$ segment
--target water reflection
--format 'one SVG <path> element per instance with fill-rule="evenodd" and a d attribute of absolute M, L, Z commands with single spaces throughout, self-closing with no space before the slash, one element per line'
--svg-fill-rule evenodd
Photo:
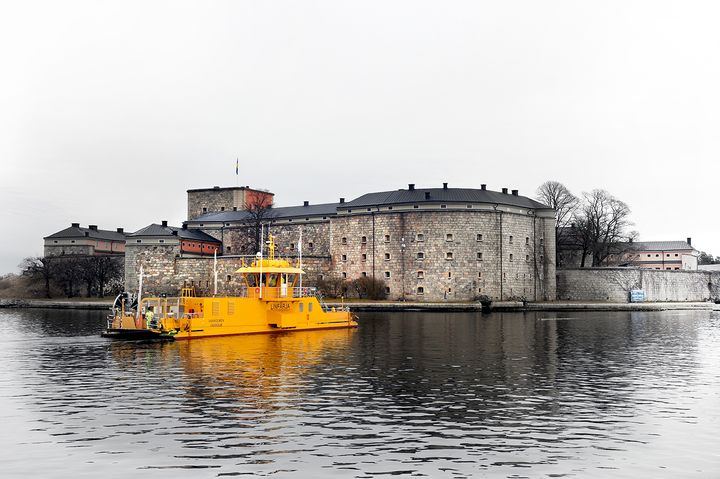
<path fill-rule="evenodd" d="M 7 470 L 18 474 L 28 472 L 54 477 L 93 475 L 100 468 L 108 476 L 207 477 L 242 475 L 284 477 L 374 477 L 382 475 L 441 477 L 608 477 L 691 477 L 719 476 L 718 440 L 712 424 L 720 418 L 720 340 L 717 317 L 707 312 L 584 314 L 365 314 L 359 329 L 216 338 L 174 343 L 115 343 L 96 337 L 104 323 L 104 314 L 0 313 L 8 334 L 0 339 L 0 356 L 7 368 L 0 370 L 0 396 L 6 421 L 18 430 L 17 437 L 3 437 L 0 447 L 12 453 Z"/>

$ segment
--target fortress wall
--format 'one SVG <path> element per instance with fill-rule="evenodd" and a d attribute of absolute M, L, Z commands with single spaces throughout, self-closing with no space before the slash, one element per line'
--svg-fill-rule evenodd
<path fill-rule="evenodd" d="M 581 268 L 577 269 L 562 269 L 557 271 L 557 300 L 628 302 L 629 290 L 640 289 L 645 290 L 647 301 L 703 301 L 720 298 L 720 272 L 650 270 L 626 268 Z"/>

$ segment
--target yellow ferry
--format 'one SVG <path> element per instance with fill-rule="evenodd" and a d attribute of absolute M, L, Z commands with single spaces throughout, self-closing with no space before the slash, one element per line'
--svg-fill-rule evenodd
<path fill-rule="evenodd" d="M 313 288 L 301 287 L 301 277 L 304 273 L 301 268 L 291 266 L 287 260 L 274 258 L 274 239 L 269 234 L 269 257 L 265 260 L 260 252 L 251 265 L 242 267 L 237 270 L 242 279 L 241 294 L 236 297 L 195 297 L 192 288 L 183 288 L 179 297 L 142 297 L 134 311 L 127 303 L 127 296 L 120 295 L 113 306 L 113 313 L 108 319 L 108 328 L 102 333 L 103 337 L 115 339 L 171 339 L 182 340 L 206 337 L 275 332 L 357 327 L 357 323 L 347 307 L 329 308 L 320 301 Z"/>

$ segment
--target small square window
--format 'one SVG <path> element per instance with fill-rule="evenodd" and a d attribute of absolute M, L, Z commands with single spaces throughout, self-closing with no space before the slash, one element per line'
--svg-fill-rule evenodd
<path fill-rule="evenodd" d="M 229 282 L 232 280 L 232 276 L 231 275 L 227 275 L 226 280 L 227 278 L 228 283 Z"/>
<path fill-rule="evenodd" d="M 202 208 L 203 212 L 207 212 L 207 207 L 204 207 Z"/>
<path fill-rule="evenodd" d="M 367 254 L 363 253 L 361 256 L 361 260 L 364 261 L 368 260 L 367 259 Z"/>
<path fill-rule="evenodd" d="M 476 237 L 476 241 L 483 241 L 483 235 L 481 234 L 477 234 Z"/>
<path fill-rule="evenodd" d="M 539 243 L 540 241 L 540 245 L 543 245 L 544 243 L 544 238 L 540 238 Z"/>
<path fill-rule="evenodd" d="M 385 253 L 384 256 L 385 260 L 388 261 L 392 258 L 391 257 L 390 253 Z"/>
<path fill-rule="evenodd" d="M 389 236 L 391 235 L 384 235 L 384 241 L 386 242 L 390 242 L 391 237 Z"/>
<path fill-rule="evenodd" d="M 477 252 L 477 256 L 476 257 L 478 261 L 482 261 L 483 259 L 483 253 L 481 252 Z"/>
<path fill-rule="evenodd" d="M 424 259 L 424 252 L 418 252 L 417 255 L 417 259 Z"/>
<path fill-rule="evenodd" d="M 314 243 L 313 242 L 309 242 L 308 245 L 309 249 L 313 249 L 314 245 Z"/>
<path fill-rule="evenodd" d="M 390 294 L 390 287 L 386 287 L 385 290 L 386 294 Z"/>
<path fill-rule="evenodd" d="M 418 271 L 417 274 L 417 278 L 420 279 L 424 279 L 424 271 Z"/>
<path fill-rule="evenodd" d="M 341 274 L 343 279 L 346 279 L 347 278 L 347 274 L 346 272 L 342 272 Z"/>
<path fill-rule="evenodd" d="M 513 259 L 513 254 L 511 254 L 513 253 L 509 254 L 509 259 L 512 263 Z"/>
<path fill-rule="evenodd" d="M 341 243 L 345 245 L 346 243 L 347 245 L 347 237 L 342 237 L 341 239 Z"/>
<path fill-rule="evenodd" d="M 341 256 L 341 260 L 343 261 L 347 261 L 347 256 L 346 254 L 342 254 Z"/>
<path fill-rule="evenodd" d="M 446 260 L 452 260 L 453 258 L 453 253 L 451 252 L 446 252 Z"/>
<path fill-rule="evenodd" d="M 529 255 L 526 255 L 526 262 L 529 262 L 530 260 L 530 259 Z"/>
<path fill-rule="evenodd" d="M 452 272 L 448 272 L 448 279 L 452 279 Z"/>
<path fill-rule="evenodd" d="M 361 273 L 362 277 L 367 277 L 367 272 L 363 272 Z"/>
<path fill-rule="evenodd" d="M 453 241 L 453 234 L 448 233 L 447 235 L 446 233 L 446 241 L 451 242 Z"/>
<path fill-rule="evenodd" d="M 417 294 L 420 295 L 424 294 L 424 287 L 420 286 L 418 286 L 417 289 Z"/>
<path fill-rule="evenodd" d="M 420 233 L 416 235 L 416 241 L 421 242 L 425 241 L 424 240 L 424 234 Z"/>
<path fill-rule="evenodd" d="M 525 244 L 528 245 L 529 245 L 529 237 L 526 237 L 526 241 Z"/>
<path fill-rule="evenodd" d="M 467 209 L 472 209 L 473 207 L 473 206 L 469 204 L 465 207 L 467 207 Z"/>
<path fill-rule="evenodd" d="M 385 271 L 384 274 L 385 278 L 389 278 L 391 277 L 391 273 L 389 271 Z"/>
<path fill-rule="evenodd" d="M 445 204 L 441 205 L 442 210 L 443 209 L 447 208 L 447 205 L 443 205 Z"/>
<path fill-rule="evenodd" d="M 509 237 L 509 243 L 512 244 L 513 244 L 513 237 L 511 234 Z"/>
<path fill-rule="evenodd" d="M 293 250 L 295 249 L 295 243 L 290 243 L 290 249 Z"/>
<path fill-rule="evenodd" d="M 225 207 L 221 207 L 220 210 L 221 211 L 225 211 Z"/>
<path fill-rule="evenodd" d="M 366 236 L 362 236 L 361 239 L 361 244 L 366 244 L 367 242 L 367 238 Z"/>

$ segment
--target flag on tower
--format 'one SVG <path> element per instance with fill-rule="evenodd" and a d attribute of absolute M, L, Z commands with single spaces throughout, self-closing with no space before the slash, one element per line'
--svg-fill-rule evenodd
<path fill-rule="evenodd" d="M 236 158 L 236 177 L 239 173 L 239 158 Z"/>

